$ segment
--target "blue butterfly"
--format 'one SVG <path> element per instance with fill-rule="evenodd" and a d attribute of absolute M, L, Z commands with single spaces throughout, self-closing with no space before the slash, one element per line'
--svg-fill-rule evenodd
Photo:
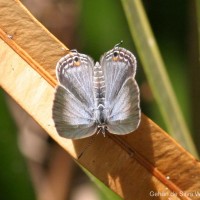
<path fill-rule="evenodd" d="M 87 137 L 92 135 L 99 131 L 105 134 L 106 130 L 113 134 L 124 135 L 129 133 L 137 129 L 139 125 L 141 116 L 139 89 L 135 78 L 137 62 L 134 55 L 129 51 L 116 45 L 113 49 L 107 52 L 101 57 L 100 62 L 94 63 L 93 59 L 87 55 L 78 53 L 76 50 L 72 50 L 65 56 L 60 59 L 56 67 L 56 74 L 59 84 L 56 89 L 54 102 L 53 105 L 53 118 L 58 134 L 64 137 L 72 139 L 78 139 Z"/>

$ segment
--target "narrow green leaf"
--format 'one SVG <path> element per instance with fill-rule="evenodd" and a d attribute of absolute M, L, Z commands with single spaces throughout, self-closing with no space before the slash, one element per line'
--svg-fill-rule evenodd
<path fill-rule="evenodd" d="M 96 186 L 100 189 L 101 193 L 100 192 L 101 199 L 106 200 L 122 200 L 122 198 L 110 189 L 105 185 L 98 179 L 93 175 L 85 168 L 80 165 L 79 165 L 81 168 L 87 175 L 91 180 L 93 182 L 94 182 Z"/>
<path fill-rule="evenodd" d="M 199 55 L 199 63 L 200 61 L 200 1 L 198 0 L 196 0 L 196 7 L 197 19 L 197 23 L 198 37 L 198 41 Z"/>
<path fill-rule="evenodd" d="M 140 0 L 121 0 L 129 26 L 131 33 L 133 39 L 135 44 L 146 74 L 147 78 L 160 109 L 162 114 L 164 118 L 169 131 L 174 138 L 183 146 L 195 156 L 197 157 L 198 155 L 188 129 L 185 122 L 173 90 L 166 71 L 165 66 L 162 59 L 150 26 L 145 12 L 142 4 Z"/>

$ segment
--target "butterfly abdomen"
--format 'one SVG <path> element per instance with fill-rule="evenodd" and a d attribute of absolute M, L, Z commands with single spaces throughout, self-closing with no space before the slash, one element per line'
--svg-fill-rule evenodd
<path fill-rule="evenodd" d="M 105 109 L 105 82 L 104 75 L 102 69 L 102 68 L 98 62 L 97 62 L 94 67 L 94 76 L 93 80 L 94 86 L 95 104 L 96 110 L 96 118 L 100 126 L 105 123 L 106 119 L 106 116 L 104 111 Z"/>

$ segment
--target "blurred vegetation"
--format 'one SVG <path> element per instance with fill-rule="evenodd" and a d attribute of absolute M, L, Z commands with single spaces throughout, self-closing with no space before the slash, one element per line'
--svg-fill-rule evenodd
<path fill-rule="evenodd" d="M 200 150 L 200 130 L 198 126 L 200 109 L 200 86 L 199 81 L 200 79 L 198 53 L 197 24 L 193 22 L 196 21 L 194 1 L 179 0 L 175 1 L 171 0 L 166 1 L 144 0 L 143 2 L 162 55 L 173 87 L 187 125 L 195 140 L 198 149 Z M 116 44 L 123 40 L 122 46 L 132 51 L 138 59 L 138 66 L 136 78 L 141 89 L 141 103 L 142 111 L 149 117 L 164 129 L 168 130 L 155 100 L 151 95 L 142 66 L 132 40 L 125 15 L 120 0 L 103 0 L 99 1 L 81 0 L 81 10 L 79 34 L 80 40 L 79 46 L 74 48 L 89 55 L 98 60 L 103 53 L 112 48 Z M 0 157 L 1 161 L 0 170 L 0 199 L 34 199 L 34 197 L 25 163 L 17 147 L 17 130 L 10 115 L 5 102 L 4 94 L 0 90 L 0 134 L 1 138 L 0 143 Z"/>
<path fill-rule="evenodd" d="M 0 161 L 1 159 L 0 168 L 0 199 L 4 200 L 8 199 L 25 200 L 30 200 L 35 199 L 33 190 L 25 161 L 18 149 L 17 142 L 18 138 L 17 137 L 17 129 L 13 120 L 9 112 L 7 105 L 5 101 L 5 94 L 1 89 L 0 91 L 0 147 Z"/>

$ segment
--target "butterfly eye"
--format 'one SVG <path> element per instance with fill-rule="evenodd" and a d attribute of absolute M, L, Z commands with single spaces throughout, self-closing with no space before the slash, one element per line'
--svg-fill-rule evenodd
<path fill-rule="evenodd" d="M 118 52 L 115 51 L 113 55 L 115 56 L 113 57 L 117 57 L 118 56 Z"/>
<path fill-rule="evenodd" d="M 79 60 L 78 56 L 77 58 L 76 56 L 74 59 L 75 62 L 78 62 Z"/>

